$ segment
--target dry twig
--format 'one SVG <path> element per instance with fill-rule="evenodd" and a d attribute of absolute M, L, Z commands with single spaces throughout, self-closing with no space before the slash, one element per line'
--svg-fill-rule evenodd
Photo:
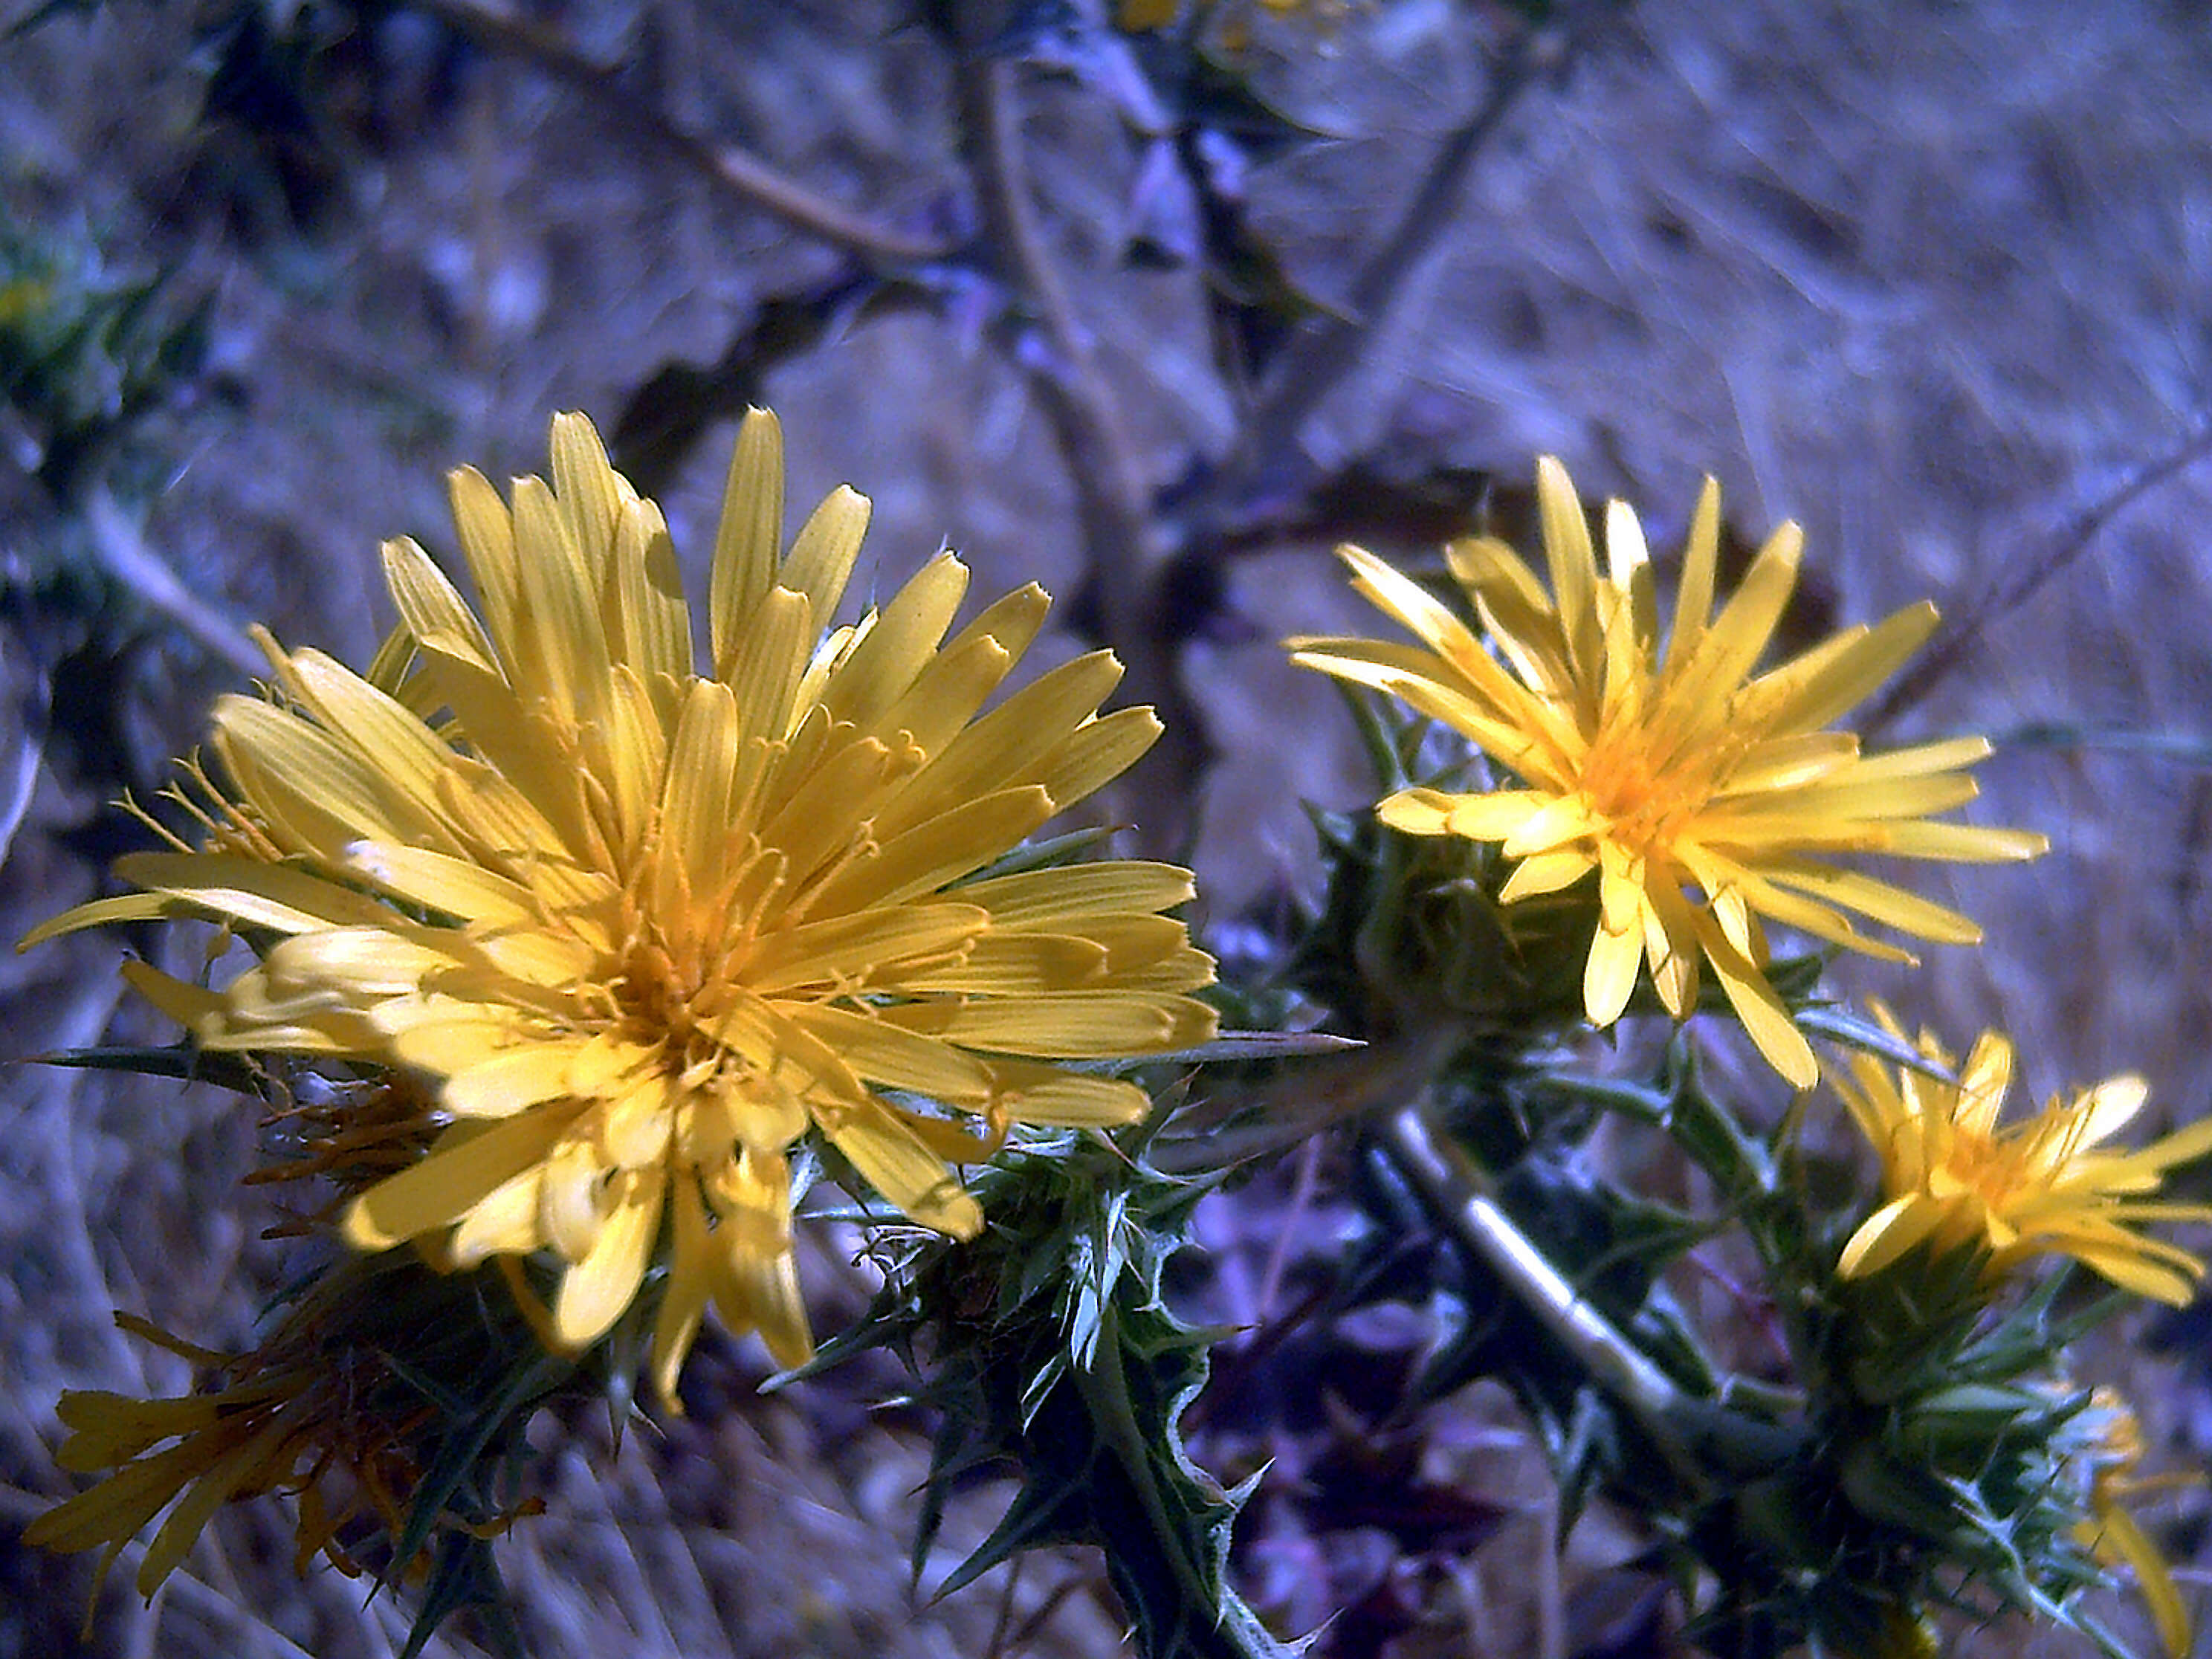
<path fill-rule="evenodd" d="M 1128 699 L 1153 706 L 1166 730 L 1150 752 L 1121 781 L 1126 795 L 1146 803 L 1140 843 L 1150 853 L 1172 853 L 1187 842 L 1194 814 L 1194 789 L 1212 751 L 1201 714 L 1179 680 L 1173 623 L 1159 590 L 1164 550 L 1152 513 L 1152 490 L 1113 394 L 1098 368 L 1090 334 L 1079 320 L 1065 283 L 1046 246 L 1023 159 L 1017 66 L 971 48 L 960 70 L 963 125 L 975 167 L 987 230 L 1006 278 L 1037 319 L 1047 350 L 1030 354 L 1028 365 L 1077 489 L 1081 530 L 1104 639 L 1126 666 Z"/>
<path fill-rule="evenodd" d="M 821 197 L 741 147 L 715 140 L 644 104 L 622 83 L 618 70 L 583 54 L 557 32 L 483 0 L 416 0 L 421 9 L 489 53 L 516 58 L 594 99 L 608 116 L 661 144 L 730 195 L 821 240 L 869 258 L 897 263 L 925 263 L 946 258 L 954 250 L 944 240 L 906 232 L 850 211 Z"/>
<path fill-rule="evenodd" d="M 2028 600 L 2089 550 L 2114 520 L 2143 497 L 2212 453 L 2212 425 L 2205 425 L 2162 456 L 2131 469 L 2117 486 L 2076 514 L 2038 555 L 2024 560 L 1992 580 L 1980 595 L 1966 604 L 1940 629 L 1917 661 L 1870 705 L 1858 723 L 1863 734 L 1872 735 L 1922 702 L 1936 685 L 1965 664 L 1975 641 Z"/>
<path fill-rule="evenodd" d="M 1457 206 L 1475 164 L 1528 86 L 1541 74 L 1558 70 L 1595 25 L 1616 9 L 1613 0 L 1568 9 L 1557 24 L 1521 28 L 1513 35 L 1474 110 L 1448 132 L 1389 234 L 1361 266 L 1346 291 L 1344 307 L 1314 319 L 1281 352 L 1237 443 L 1189 522 L 1188 538 L 1210 538 L 1235 527 L 1259 496 L 1271 501 L 1297 495 L 1310 483 L 1311 464 L 1297 444 L 1305 424 L 1353 367 L 1389 317 L 1407 282 L 1458 220 Z"/>

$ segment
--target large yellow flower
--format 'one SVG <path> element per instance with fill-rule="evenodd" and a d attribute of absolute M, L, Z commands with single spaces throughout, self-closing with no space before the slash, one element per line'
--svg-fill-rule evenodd
<path fill-rule="evenodd" d="M 1463 732 L 1518 785 L 1468 795 L 1413 787 L 1382 802 L 1379 817 L 1401 831 L 1497 842 L 1518 864 L 1503 891 L 1507 901 L 1561 890 L 1595 871 L 1601 913 L 1585 969 L 1585 1011 L 1599 1027 L 1618 1018 L 1646 961 L 1661 1001 L 1679 1019 L 1694 1005 L 1700 957 L 1711 966 L 1761 1054 L 1799 1088 L 1817 1081 L 1817 1061 L 1766 978 L 1763 916 L 1868 955 L 1910 963 L 1909 952 L 1859 933 L 1846 911 L 1933 941 L 1976 943 L 1981 932 L 1970 920 L 1891 884 L 1833 866 L 1822 855 L 1843 851 L 1976 862 L 2032 858 L 2046 846 L 2035 834 L 1929 821 L 1977 793 L 1963 769 L 1990 752 L 1985 740 L 1963 738 L 1863 757 L 1855 735 L 1824 729 L 1890 676 L 1929 635 L 1937 615 L 1927 603 L 1842 633 L 1753 678 L 1795 582 L 1802 537 L 1790 523 L 1773 532 L 1726 606 L 1712 615 L 1719 526 L 1718 487 L 1708 479 L 1692 524 L 1670 629 L 1662 644 L 1651 568 L 1639 522 L 1624 502 L 1609 504 L 1602 574 L 1578 497 L 1558 460 L 1540 462 L 1537 487 L 1551 589 L 1500 540 L 1454 542 L 1447 555 L 1504 664 L 1449 608 L 1363 550 L 1341 548 L 1358 591 L 1420 638 L 1419 647 L 1352 638 L 1292 639 L 1293 661 L 1391 694 Z"/>
<path fill-rule="evenodd" d="M 977 874 L 1138 758 L 1159 730 L 1149 709 L 1095 714 L 1121 670 L 1103 651 L 1062 665 L 978 715 L 1041 629 L 1049 599 L 1032 584 L 990 605 L 946 641 L 969 573 L 942 552 L 880 609 L 823 637 L 855 562 L 869 505 L 848 488 L 830 495 L 784 551 L 781 439 L 773 416 L 756 410 L 741 430 L 714 555 L 704 664 L 661 514 L 612 471 L 587 420 L 553 422 L 552 481 L 518 480 L 510 507 L 473 471 L 453 475 L 452 500 L 482 619 L 411 540 L 382 550 L 401 624 L 364 678 L 319 653 L 265 646 L 276 670 L 271 696 L 221 702 L 212 743 L 228 775 L 204 847 L 126 857 L 117 873 L 143 891 L 80 906 L 24 941 L 113 919 L 206 915 L 256 939 L 259 960 L 212 992 L 131 967 L 133 982 L 210 1048 L 367 1059 L 429 1074 L 450 1121 L 423 1160 L 362 1193 L 343 1220 L 356 1246 L 433 1242 L 457 1265 L 550 1249 L 564 1267 L 550 1317 L 559 1343 L 590 1343 L 631 1304 L 665 1230 L 670 1273 L 653 1333 L 655 1382 L 667 1397 L 710 1299 L 734 1329 L 757 1328 L 785 1364 L 811 1352 L 790 1256 L 790 1149 L 817 1128 L 866 1181 L 917 1223 L 965 1237 L 981 1218 L 949 1164 L 988 1157 L 1010 1122 L 1100 1127 L 1133 1119 L 1147 1104 L 1137 1086 L 1062 1064 L 1174 1051 L 1211 1037 L 1214 1016 L 1184 993 L 1211 982 L 1212 963 L 1164 912 L 1192 896 L 1187 871 L 1123 861 Z"/>
<path fill-rule="evenodd" d="M 1941 1250 L 1977 1244 L 1988 1250 L 1992 1276 L 2035 1255 L 2068 1255 L 2128 1290 L 2175 1306 L 2188 1303 L 2205 1266 L 2196 1255 L 2134 1229 L 2160 1220 L 2212 1220 L 2212 1206 L 2151 1200 L 2168 1168 L 2212 1152 L 2212 1118 L 2130 1152 L 2100 1148 L 2141 1110 L 2148 1092 L 2140 1077 L 2118 1076 L 2065 1099 L 2054 1096 L 2035 1116 L 2002 1129 L 1996 1120 L 2013 1073 L 2014 1050 L 2003 1036 L 1990 1031 L 1978 1039 L 1955 1084 L 1859 1053 L 1830 1079 L 1881 1161 L 1884 1203 L 1856 1230 L 1841 1254 L 1840 1272 L 1848 1278 L 1878 1273 L 1924 1240 Z M 1954 1073 L 1954 1060 L 1929 1032 L 1921 1032 L 1916 1048 L 1936 1068 Z M 1903 1042 L 1905 1035 L 1888 1008 L 1873 1010 L 1886 1029 Z"/>

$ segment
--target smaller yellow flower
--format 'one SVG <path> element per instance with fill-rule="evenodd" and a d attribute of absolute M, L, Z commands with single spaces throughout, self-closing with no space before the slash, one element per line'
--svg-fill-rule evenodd
<path fill-rule="evenodd" d="M 58 1412 L 70 1435 L 57 1456 L 62 1468 L 76 1472 L 112 1471 L 100 1483 L 34 1519 L 23 1533 L 27 1543 L 60 1552 L 102 1547 L 99 1574 L 103 1580 L 123 1547 L 167 1509 L 135 1577 L 139 1592 L 149 1599 L 178 1565 L 216 1512 L 227 1504 L 282 1492 L 297 1499 L 295 1571 L 320 1553 L 350 1577 L 361 1571 L 340 1540 L 340 1533 L 358 1517 L 371 1516 L 393 1535 L 404 1527 L 403 1508 L 420 1474 L 403 1431 L 363 1408 L 350 1369 L 332 1364 L 314 1337 L 315 1322 L 289 1323 L 266 1346 L 247 1355 L 227 1355 L 192 1346 L 128 1316 L 118 1316 L 125 1329 L 211 1369 L 219 1381 L 210 1391 L 143 1401 L 107 1391 L 71 1391 L 63 1395 Z"/>
<path fill-rule="evenodd" d="M 2101 1386 L 2093 1390 L 2090 1411 L 2103 1417 L 2103 1434 L 2089 1459 L 2091 1519 L 2076 1528 L 2076 1540 L 2107 1566 L 2125 1566 L 2134 1571 L 2139 1592 L 2152 1615 L 2163 1646 L 2172 1659 L 2182 1659 L 2191 1645 L 2191 1620 L 2164 1556 L 2124 1504 L 2130 1494 L 2187 1482 L 2191 1477 L 2142 1477 L 2133 1473 L 2145 1454 L 2139 1423 L 2112 1389 Z"/>
<path fill-rule="evenodd" d="M 1881 1160 L 1884 1202 L 1855 1232 L 1843 1250 L 1838 1270 L 1846 1278 L 1877 1273 L 1925 1240 L 1940 1250 L 1978 1244 L 1990 1251 L 1992 1278 L 2034 1256 L 2068 1255 L 2128 1291 L 2175 1306 L 2187 1304 L 2205 1266 L 2195 1255 L 2135 1230 L 2143 1224 L 2164 1220 L 2212 1220 L 2212 1206 L 2151 1200 L 2166 1170 L 2212 1152 L 2212 1118 L 2131 1152 L 2099 1149 L 2139 1112 L 2148 1095 L 2142 1079 L 2122 1074 L 2063 1100 L 2055 1095 L 2035 1116 L 2001 1129 L 1997 1119 L 2014 1066 L 2012 1045 L 1998 1032 L 1984 1033 L 1961 1070 L 1931 1034 L 1923 1031 L 1916 1047 L 1934 1066 L 1957 1074 L 1956 1084 L 1856 1054 L 1847 1074 L 1831 1069 L 1830 1080 Z M 1875 1004 L 1876 1018 L 1901 1042 L 1905 1036 L 1887 1007 Z"/>
<path fill-rule="evenodd" d="M 1820 1075 L 1814 1054 L 1767 978 L 1765 920 L 1882 960 L 1911 963 L 1910 952 L 1859 931 L 1851 911 L 1904 933 L 1948 944 L 1979 941 L 1974 921 L 1895 884 L 1831 863 L 1837 853 L 1972 862 L 2027 860 L 2045 850 L 2042 836 L 1936 820 L 1977 793 L 1966 769 L 1990 751 L 1982 738 L 1952 738 L 1868 757 L 1854 734 L 1830 727 L 1903 665 L 1934 629 L 1937 613 L 1925 603 L 1840 633 L 1757 675 L 1796 582 L 1802 537 L 1794 523 L 1776 529 L 1727 603 L 1714 611 L 1720 520 L 1718 488 L 1709 479 L 1691 527 L 1673 614 L 1663 632 L 1645 536 L 1629 506 L 1608 504 L 1602 571 L 1581 501 L 1562 465 L 1545 457 L 1536 483 L 1549 586 L 1504 542 L 1485 538 L 1451 543 L 1446 556 L 1488 640 L 1416 583 L 1357 547 L 1340 548 L 1358 591 L 1418 638 L 1419 646 L 1349 637 L 1291 639 L 1292 662 L 1394 696 L 1461 732 L 1512 778 L 1506 786 L 1467 794 L 1409 787 L 1378 804 L 1380 820 L 1403 833 L 1495 842 L 1517 866 L 1501 895 L 1507 902 L 1560 890 L 1595 875 L 1600 916 L 1585 964 L 1584 1003 L 1591 1024 L 1605 1028 L 1620 1016 L 1645 965 L 1660 1002 L 1679 1020 L 1694 1006 L 1701 966 L 1711 968 L 1759 1052 L 1796 1087 L 1811 1088 Z"/>

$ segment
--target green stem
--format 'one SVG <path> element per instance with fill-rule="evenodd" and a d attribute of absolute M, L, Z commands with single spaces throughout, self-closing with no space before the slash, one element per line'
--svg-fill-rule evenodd
<path fill-rule="evenodd" d="M 1400 1108 L 1383 1122 L 1382 1136 L 1425 1203 L 1537 1318 L 1604 1392 L 1626 1411 L 1691 1492 L 1710 1497 L 1727 1473 L 1769 1468 L 1792 1437 L 1790 1431 L 1741 1414 L 1683 1390 L 1571 1283 L 1497 1201 L 1492 1177 L 1449 1138 L 1436 1132 L 1418 1104 Z"/>

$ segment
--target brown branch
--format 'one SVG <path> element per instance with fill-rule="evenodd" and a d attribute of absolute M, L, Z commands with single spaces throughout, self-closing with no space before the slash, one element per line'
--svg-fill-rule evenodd
<path fill-rule="evenodd" d="M 959 72 L 963 129 L 975 166 L 988 237 L 1006 279 L 1036 319 L 1047 349 L 1029 355 L 1028 367 L 1076 488 L 1081 532 L 1104 641 L 1125 665 L 1127 699 L 1152 706 L 1165 728 L 1162 738 L 1120 785 L 1133 804 L 1141 804 L 1140 846 L 1150 854 L 1172 854 L 1186 847 L 1195 821 L 1194 787 L 1212 753 L 1200 710 L 1181 684 L 1173 628 L 1158 580 L 1165 550 L 1152 511 L 1152 486 L 1042 232 L 1023 155 L 1018 66 L 979 51 L 971 42 Z"/>
<path fill-rule="evenodd" d="M 235 622 L 193 592 L 169 565 L 147 544 L 139 530 L 104 486 L 95 486 L 82 503 L 82 514 L 91 532 L 95 555 L 113 578 L 143 604 L 166 618 L 211 656 L 248 678 L 268 672 L 267 659 Z"/>
<path fill-rule="evenodd" d="M 952 245 L 886 226 L 824 199 L 745 149 L 717 141 L 641 102 L 631 90 L 622 85 L 618 70 L 586 57 L 559 33 L 484 0 L 411 0 L 416 9 L 439 20 L 489 53 L 514 58 L 598 100 L 610 116 L 663 146 L 728 194 L 824 241 L 867 258 L 894 262 L 930 262 L 951 256 Z"/>
<path fill-rule="evenodd" d="M 1316 318 L 1286 346 L 1272 368 L 1233 451 L 1190 522 L 1193 534 L 1210 536 L 1234 521 L 1256 492 L 1291 492 L 1304 486 L 1309 467 L 1297 442 L 1306 422 L 1354 366 L 1389 317 L 1407 282 L 1441 238 L 1458 222 L 1457 207 L 1474 167 L 1522 94 L 1539 76 L 1559 67 L 1593 26 L 1620 6 L 1621 0 L 1600 0 L 1567 12 L 1565 22 L 1516 31 L 1474 110 L 1448 133 L 1392 231 L 1353 277 L 1342 309 Z"/>
<path fill-rule="evenodd" d="M 2142 498 L 2212 453 L 2212 426 L 2205 426 L 2168 453 L 2130 471 L 2118 486 L 2077 514 L 2041 553 L 1994 580 L 1939 630 L 1911 670 L 1891 684 L 1856 724 L 1863 735 L 1872 735 L 1922 702 L 1936 685 L 1966 664 L 1975 641 L 2001 620 L 2028 602 L 2048 583 L 2085 554 L 2115 519 Z"/>

